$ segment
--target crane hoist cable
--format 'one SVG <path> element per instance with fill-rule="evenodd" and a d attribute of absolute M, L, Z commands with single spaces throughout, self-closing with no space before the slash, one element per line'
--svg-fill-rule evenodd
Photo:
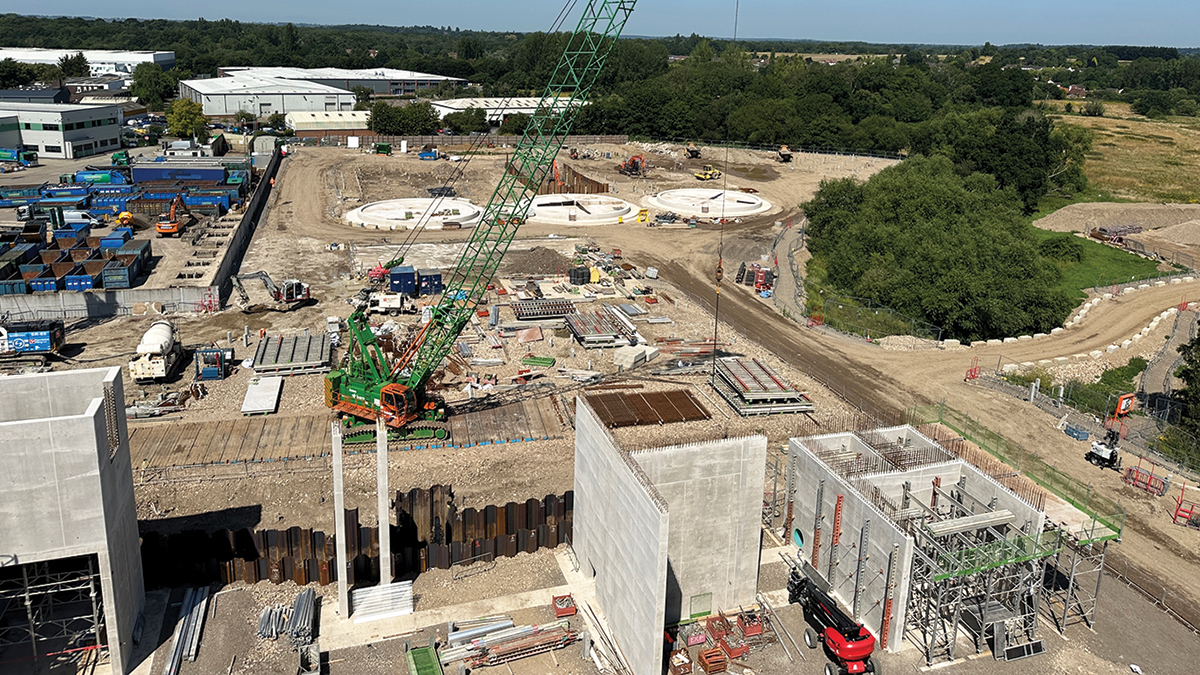
<path fill-rule="evenodd" d="M 437 190 L 433 200 L 413 228 L 409 229 L 387 264 L 389 268 L 394 265 L 402 264 L 408 252 L 426 227 L 429 221 L 438 211 L 442 202 L 446 198 L 450 191 L 464 175 L 472 159 L 483 146 L 490 134 L 481 134 L 472 137 L 463 161 L 455 163 L 451 171 Z M 567 0 L 552 24 L 549 33 L 553 34 L 558 32 L 577 4 L 578 0 Z M 502 98 L 498 107 L 501 118 L 515 95 L 509 94 Z"/>
<path fill-rule="evenodd" d="M 729 124 L 727 115 L 725 122 L 725 169 L 722 173 L 722 197 L 719 224 L 718 260 L 715 275 L 714 323 L 713 328 L 713 349 L 711 378 L 714 383 L 717 377 L 716 366 L 718 348 L 719 312 L 720 293 L 723 276 L 723 237 L 725 221 L 725 207 L 728 200 L 728 184 L 730 149 L 729 140 Z M 738 19 L 740 12 L 740 0 L 735 0 L 735 8 L 732 40 L 729 48 L 733 49 L 736 44 L 738 25 Z"/>

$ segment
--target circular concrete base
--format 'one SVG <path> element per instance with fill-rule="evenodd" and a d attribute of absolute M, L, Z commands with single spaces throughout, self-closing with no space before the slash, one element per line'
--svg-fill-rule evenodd
<path fill-rule="evenodd" d="M 683 188 L 663 191 L 649 197 L 647 201 L 653 207 L 686 216 L 699 216 L 717 218 L 736 218 L 759 214 L 770 210 L 773 205 L 756 195 L 737 191 L 725 191 L 718 189 L 692 188 Z"/>
<path fill-rule="evenodd" d="M 600 194 L 558 194 L 554 195 L 539 195 L 534 198 L 529 215 L 530 221 L 551 224 L 586 225 L 597 225 L 616 224 L 620 219 L 629 220 L 636 216 L 638 207 L 633 204 L 612 196 Z"/>
<path fill-rule="evenodd" d="M 375 202 L 357 208 L 344 215 L 351 225 L 372 229 L 391 230 L 414 229 L 422 225 L 425 229 L 436 230 L 457 226 L 461 228 L 475 227 L 483 210 L 465 199 L 445 198 L 438 200 L 431 198 L 406 198 Z M 436 203 L 437 209 L 429 213 Z"/>

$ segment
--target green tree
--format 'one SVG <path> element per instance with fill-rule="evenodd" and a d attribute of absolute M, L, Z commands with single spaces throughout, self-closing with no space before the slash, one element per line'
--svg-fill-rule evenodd
<path fill-rule="evenodd" d="M 497 132 L 502 135 L 522 135 L 532 116 L 524 113 L 512 113 L 505 117 Z"/>
<path fill-rule="evenodd" d="M 485 109 L 472 107 L 463 111 L 447 114 L 444 119 L 445 125 L 458 134 L 464 135 L 474 132 L 487 133 L 490 129 L 490 124 L 487 120 Z"/>
<path fill-rule="evenodd" d="M 286 125 L 286 118 L 285 114 L 278 112 L 271 114 L 267 119 L 267 125 L 277 130 L 283 130 Z"/>
<path fill-rule="evenodd" d="M 29 84 L 34 81 L 35 77 L 33 69 L 27 64 L 21 63 L 16 61 L 11 58 L 0 60 L 0 89 L 6 89 L 18 87 Z"/>
<path fill-rule="evenodd" d="M 1172 112 L 1174 105 L 1173 97 L 1165 91 L 1149 90 L 1141 93 L 1134 101 L 1131 107 L 1134 112 L 1149 117 L 1160 117 L 1168 115 Z"/>
<path fill-rule="evenodd" d="M 403 135 L 402 109 L 383 101 L 377 101 L 371 106 L 368 117 L 368 129 L 380 135 Z"/>
<path fill-rule="evenodd" d="M 1182 357 L 1182 364 L 1176 371 L 1174 375 L 1184 382 L 1183 388 L 1173 393 L 1172 397 L 1184 406 L 1180 420 L 1180 426 L 1193 436 L 1200 435 L 1200 335 L 1187 343 L 1177 348 Z"/>
<path fill-rule="evenodd" d="M 1001 189 L 994 176 L 978 173 L 961 176 L 946 157 L 916 157 L 880 172 L 861 185 L 852 179 L 824 182 L 814 198 L 803 206 L 809 221 L 810 274 L 815 267 L 824 270 L 828 283 L 841 293 L 868 299 L 943 327 L 949 337 L 972 340 L 1048 331 L 1067 315 L 1073 302 L 1054 287 L 1061 275 L 1055 263 L 1041 256 L 1031 225 L 1021 214 L 1021 202 L 1013 188 Z"/>
<path fill-rule="evenodd" d="M 354 110 L 370 110 L 371 102 L 375 91 L 370 87 L 361 85 L 350 88 L 355 96 L 356 102 L 354 106 Z"/>
<path fill-rule="evenodd" d="M 427 135 L 435 133 L 440 126 L 440 116 L 429 102 L 417 102 L 404 107 L 402 118 L 406 130 L 403 135 Z"/>
<path fill-rule="evenodd" d="M 256 118 L 254 114 L 245 110 L 238 110 L 234 115 L 234 119 L 235 125 L 244 128 L 256 122 Z"/>
<path fill-rule="evenodd" d="M 464 37 L 460 38 L 457 44 L 457 54 L 459 59 L 472 60 L 483 57 L 485 53 L 482 42 L 476 37 Z"/>
<path fill-rule="evenodd" d="M 159 65 L 149 62 L 144 62 L 135 67 L 133 74 L 133 84 L 130 92 L 142 103 L 152 110 L 161 110 L 164 102 L 173 97 L 175 89 L 171 80 Z"/>
<path fill-rule="evenodd" d="M 1105 108 L 1102 102 L 1095 100 L 1089 100 L 1083 107 L 1081 111 L 1081 115 L 1092 117 L 1103 117 L 1105 113 Z"/>
<path fill-rule="evenodd" d="M 207 138 L 206 119 L 199 104 L 189 99 L 178 99 L 172 103 L 166 116 L 169 131 L 172 135 L 182 138 L 190 138 L 194 136 L 203 141 Z"/>
<path fill-rule="evenodd" d="M 1176 114 L 1184 116 L 1197 116 L 1200 112 L 1200 106 L 1194 98 L 1182 98 L 1175 103 L 1174 110 Z"/>
<path fill-rule="evenodd" d="M 90 75 L 90 65 L 82 52 L 78 52 L 72 56 L 65 55 L 59 58 L 57 65 L 66 77 L 86 77 Z"/>

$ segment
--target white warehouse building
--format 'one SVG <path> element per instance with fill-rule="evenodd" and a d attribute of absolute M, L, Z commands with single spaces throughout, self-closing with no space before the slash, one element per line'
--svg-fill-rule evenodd
<path fill-rule="evenodd" d="M 451 113 L 463 112 L 469 109 L 483 109 L 489 122 L 496 125 L 501 124 L 508 115 L 519 113 L 530 115 L 536 112 L 541 99 L 540 97 L 521 97 L 499 98 L 475 97 L 477 98 L 458 98 L 432 102 L 431 104 L 442 118 Z M 565 105 L 569 98 L 558 99 Z"/>
<path fill-rule="evenodd" d="M 37 48 L 0 48 L 0 60 L 10 58 L 18 62 L 36 64 L 57 64 L 61 58 L 73 56 L 81 52 L 87 60 L 93 76 L 105 74 L 131 74 L 138 65 L 145 62 L 152 62 L 167 70 L 175 66 L 176 60 L 174 51 L 135 51 L 48 49 Z"/>
<path fill-rule="evenodd" d="M 0 118 L 16 117 L 21 144 L 25 150 L 37 152 L 41 158 L 74 159 L 114 151 L 120 148 L 121 120 L 121 107 L 116 105 L 46 104 L 30 103 L 0 103 Z"/>
<path fill-rule="evenodd" d="M 309 82 L 349 90 L 359 86 L 369 87 L 376 94 L 390 94 L 395 95 L 414 94 L 421 90 L 433 88 L 447 82 L 464 87 L 467 83 L 464 79 L 411 71 L 386 68 L 363 69 L 321 68 L 261 67 L 224 67 L 219 69 L 219 76 L 250 76 Z"/>
<path fill-rule="evenodd" d="M 201 105 L 205 116 L 232 116 L 239 111 L 246 111 L 260 117 L 275 113 L 351 111 L 355 103 L 355 95 L 349 91 L 313 82 L 240 74 L 236 76 L 180 81 L 180 97 L 192 100 Z"/>

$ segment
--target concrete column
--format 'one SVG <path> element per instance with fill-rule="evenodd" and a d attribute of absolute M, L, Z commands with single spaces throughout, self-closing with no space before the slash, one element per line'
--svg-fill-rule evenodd
<path fill-rule="evenodd" d="M 349 617 L 347 545 L 346 521 L 344 503 L 343 476 L 342 436 L 340 423 L 335 420 L 332 424 L 332 448 L 334 487 L 335 533 L 339 614 L 344 619 Z"/>
<path fill-rule="evenodd" d="M 377 459 L 377 495 L 380 553 L 380 585 L 386 585 L 392 583 L 393 577 L 390 543 L 390 504 L 388 487 L 387 438 L 388 430 L 381 416 L 376 421 Z"/>

